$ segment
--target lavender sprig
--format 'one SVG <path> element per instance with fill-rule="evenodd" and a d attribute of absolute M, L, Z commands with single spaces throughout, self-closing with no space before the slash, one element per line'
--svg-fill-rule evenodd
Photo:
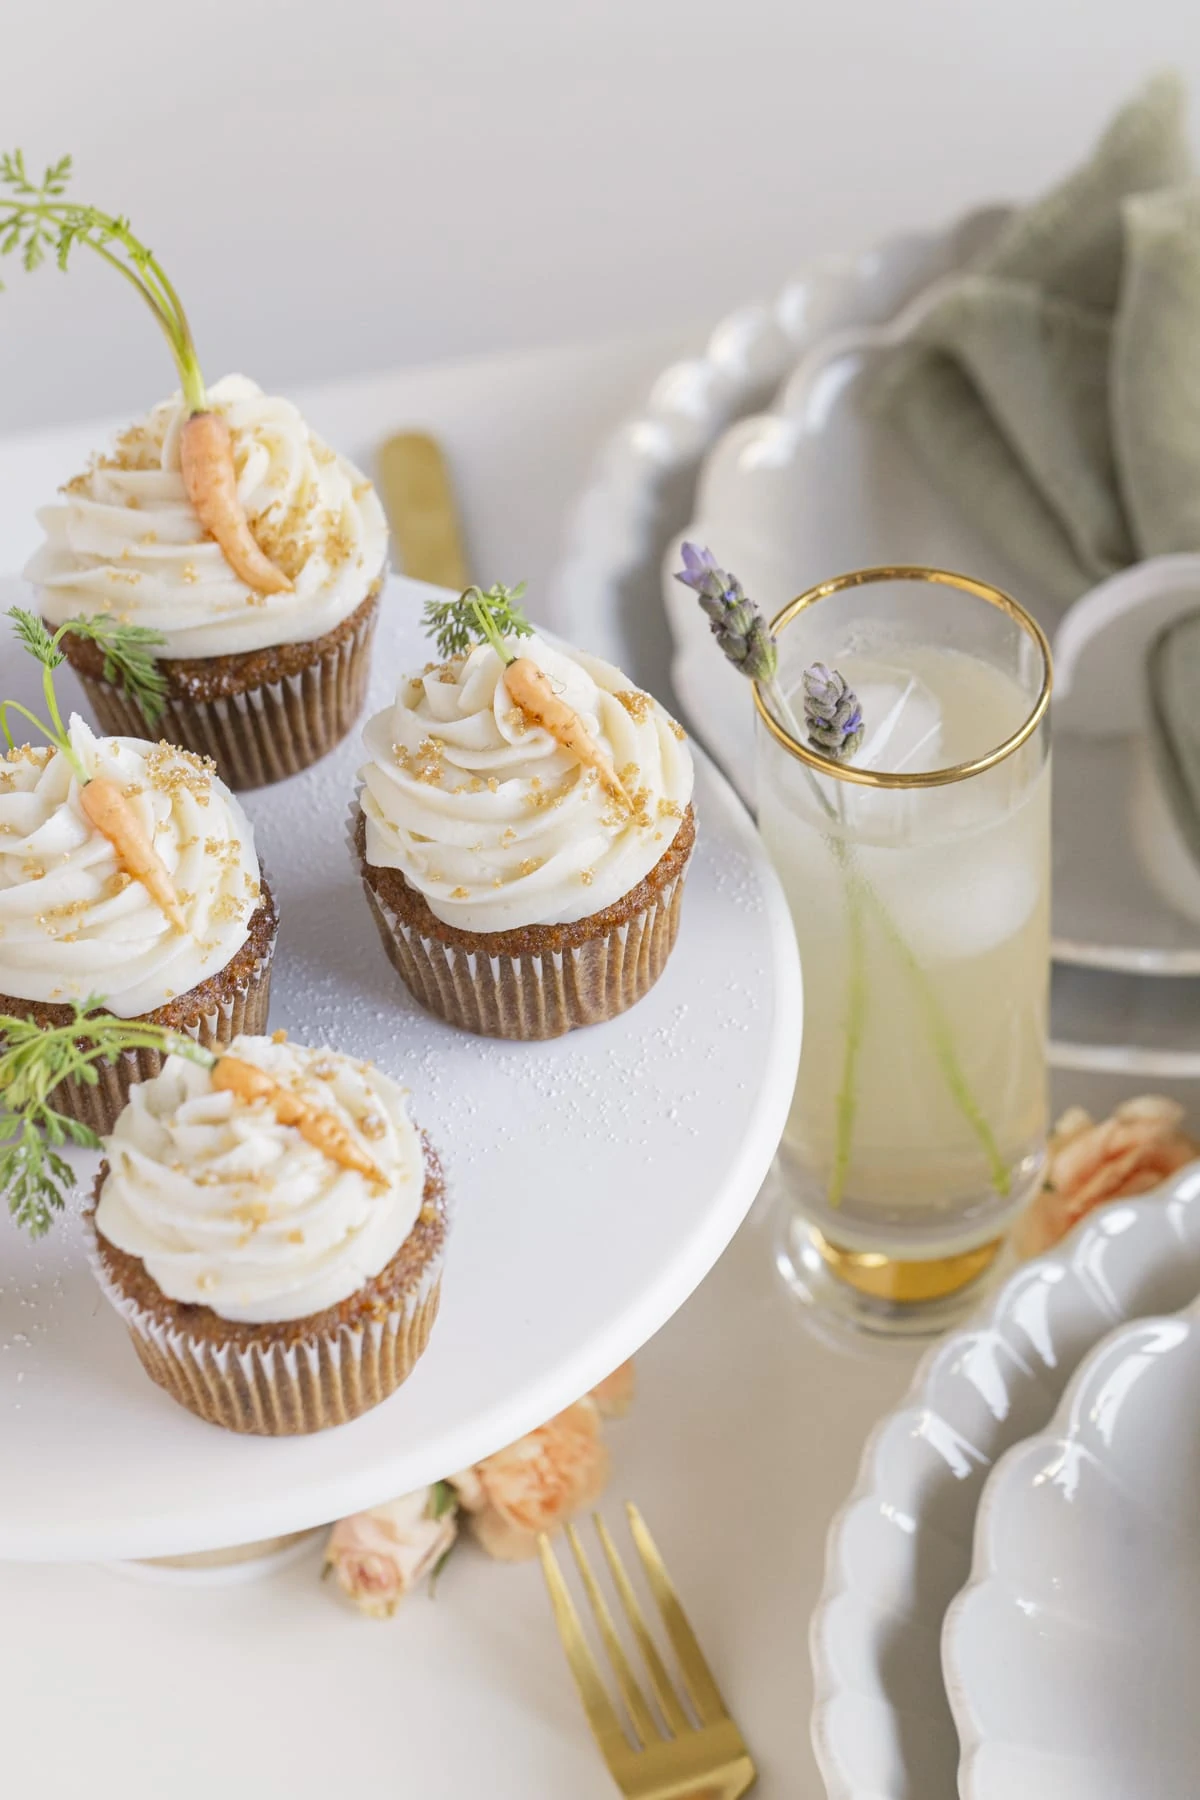
<path fill-rule="evenodd" d="M 857 697 L 840 673 L 819 662 L 810 666 L 803 674 L 804 709 L 809 741 L 812 746 L 835 760 L 847 760 L 859 749 L 864 735 L 863 713 Z"/>
<path fill-rule="evenodd" d="M 766 621 L 756 604 L 746 596 L 737 577 L 719 567 L 711 550 L 686 542 L 681 547 L 684 568 L 676 573 L 675 579 L 696 592 L 721 651 L 731 663 L 749 678 L 765 684 L 774 681 L 778 666 L 777 648 Z"/>

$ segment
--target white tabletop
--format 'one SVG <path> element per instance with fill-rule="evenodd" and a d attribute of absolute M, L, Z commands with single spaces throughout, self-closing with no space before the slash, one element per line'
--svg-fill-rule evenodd
<path fill-rule="evenodd" d="M 435 1601 L 415 1597 L 389 1625 L 362 1620 L 319 1583 L 313 1558 L 254 1585 L 199 1592 L 138 1585 L 100 1569 L 0 1566 L 0 1787 L 31 1799 L 209 1800 L 214 1791 L 269 1800 L 310 1800 L 355 1788 L 447 1800 L 484 1792 L 493 1800 L 602 1800 L 613 1791 L 591 1742 L 557 1646 L 537 1567 L 498 1568 L 468 1548 L 450 1565 Z M 639 1356 L 641 1394 L 630 1418 L 610 1428 L 615 1467 L 610 1508 L 625 1494 L 642 1504 L 761 1770 L 763 1800 L 819 1800 L 822 1790 L 809 1747 L 808 1619 L 821 1583 L 826 1523 L 851 1486 L 866 1432 L 908 1385 L 916 1353 L 857 1359 L 835 1354 L 810 1338 L 772 1271 L 767 1220 L 753 1214 L 706 1283 Z M 302 400 L 332 440 L 361 455 L 386 431 L 419 424 L 443 436 L 459 479 L 473 566 L 492 579 L 541 578 L 556 560 L 562 516 L 604 432 L 636 404 L 656 370 L 687 344 L 658 339 L 425 369 L 316 390 Z M 95 427 L 0 444 L 0 574 L 16 567 L 35 537 L 29 512 L 97 441 Z M 1056 1105 L 1078 1100 L 1102 1113 L 1132 1089 L 1123 1079 L 1079 1074 L 1056 1078 Z"/>

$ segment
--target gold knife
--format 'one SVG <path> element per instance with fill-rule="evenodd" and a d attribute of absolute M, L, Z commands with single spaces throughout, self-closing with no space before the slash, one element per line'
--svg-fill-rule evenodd
<path fill-rule="evenodd" d="M 461 528 L 447 465 L 439 445 L 429 434 L 405 431 L 388 438 L 379 449 L 378 464 L 379 486 L 402 574 L 460 592 L 469 584 Z"/>

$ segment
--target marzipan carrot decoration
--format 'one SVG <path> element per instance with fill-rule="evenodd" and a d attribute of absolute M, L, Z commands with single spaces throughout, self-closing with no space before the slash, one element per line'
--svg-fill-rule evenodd
<path fill-rule="evenodd" d="M 230 435 L 226 422 L 207 408 L 205 387 L 189 324 L 180 299 L 154 254 L 133 234 L 127 220 L 63 198 L 72 169 L 69 155 L 46 168 L 39 184 L 27 172 L 22 151 L 0 155 L 0 186 L 10 191 L 0 199 L 0 254 L 19 253 L 26 269 L 34 270 L 51 255 L 64 271 L 76 244 L 85 244 L 120 273 L 140 293 L 164 333 L 177 368 L 188 414 L 180 439 L 181 469 L 185 489 L 199 520 L 216 541 L 236 575 L 257 591 L 266 594 L 291 589 L 292 582 L 265 554 L 254 539 L 239 498 Z"/>
<path fill-rule="evenodd" d="M 237 1057 L 221 1054 L 215 1062 L 212 1075 L 213 1087 L 219 1091 L 228 1091 L 247 1102 L 266 1100 L 280 1123 L 294 1126 L 304 1138 L 330 1160 L 380 1185 L 387 1185 L 377 1165 L 333 1113 L 313 1106 L 257 1066 Z"/>
<path fill-rule="evenodd" d="M 48 724 L 17 701 L 0 702 L 0 730 L 10 750 L 14 744 L 7 717 L 11 709 L 33 724 L 69 760 L 79 784 L 81 809 L 87 819 L 111 843 L 123 872 L 142 884 L 174 927 L 183 932 L 188 928 L 169 873 L 120 786 L 107 775 L 90 775 L 75 751 L 57 705 L 52 672 L 64 661 L 60 640 L 69 633 L 88 637 L 103 649 L 107 668 L 152 720 L 162 709 L 163 677 L 148 648 L 162 639 L 142 628 L 123 626 L 103 615 L 70 620 L 51 635 L 41 620 L 16 606 L 8 611 L 22 644 L 42 666 L 44 696 L 49 716 Z"/>
<path fill-rule="evenodd" d="M 525 584 L 509 589 L 500 584 L 486 591 L 471 586 L 456 600 L 428 602 L 425 611 L 425 626 L 434 634 L 440 653 L 446 657 L 467 652 L 473 642 L 488 641 L 503 662 L 505 689 L 528 723 L 543 728 L 584 767 L 595 772 L 606 791 L 628 809 L 631 803 L 608 754 L 592 735 L 577 712 L 557 693 L 549 676 L 531 658 L 515 656 L 506 643 L 508 636 L 530 636 L 532 629 L 518 604 Z"/>
<path fill-rule="evenodd" d="M 611 796 L 628 805 L 628 797 L 607 754 L 591 735 L 576 712 L 556 693 L 548 675 L 529 657 L 515 657 L 497 645 L 498 652 L 505 662 L 504 683 L 513 701 L 532 724 L 543 728 L 584 767 L 594 770 Z"/>
<path fill-rule="evenodd" d="M 292 582 L 266 555 L 253 536 L 238 495 L 231 434 L 225 420 L 215 412 L 200 410 L 191 413 L 180 435 L 181 470 L 185 489 L 201 524 L 216 541 L 234 572 L 254 590 L 267 594 L 292 589 Z"/>
<path fill-rule="evenodd" d="M 182 933 L 188 930 L 170 875 L 120 787 L 109 776 L 97 775 L 86 781 L 80 789 L 80 805 L 86 817 L 110 842 L 124 872 L 143 885 L 173 925 Z"/>

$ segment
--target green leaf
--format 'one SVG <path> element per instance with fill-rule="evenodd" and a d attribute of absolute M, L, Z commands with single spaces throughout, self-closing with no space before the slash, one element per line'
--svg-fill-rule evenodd
<path fill-rule="evenodd" d="M 440 655 L 445 659 L 466 654 L 475 643 L 489 642 L 503 654 L 503 640 L 509 637 L 530 635 L 533 629 L 518 604 L 526 589 L 522 582 L 512 589 L 498 583 L 487 591 L 472 586 L 456 598 L 427 601 L 423 614 L 423 623 L 427 634 L 433 637 Z"/>
<path fill-rule="evenodd" d="M 103 674 L 106 680 L 121 687 L 125 694 L 136 703 L 151 727 L 156 726 L 166 705 L 167 683 L 161 667 L 151 650 L 165 642 L 163 635 L 145 627 L 121 623 L 104 614 L 72 618 L 60 629 L 97 644 L 104 654 Z"/>
<path fill-rule="evenodd" d="M 448 1481 L 440 1480 L 430 1486 L 427 1513 L 430 1518 L 436 1520 L 457 1509 L 458 1503 L 457 1495 L 453 1487 Z"/>
<path fill-rule="evenodd" d="M 55 646 L 50 633 L 41 619 L 32 613 L 15 605 L 8 610 L 7 617 L 13 620 L 17 637 L 24 648 L 45 668 L 54 669 L 64 661 L 63 653 Z"/>
<path fill-rule="evenodd" d="M 73 1003 L 70 1022 L 52 1029 L 15 1015 L 0 1015 L 0 1139 L 8 1140 L 0 1147 L 0 1191 L 15 1222 L 36 1237 L 45 1233 L 76 1179 L 70 1164 L 58 1151 L 62 1145 L 98 1148 L 100 1140 L 89 1126 L 59 1111 L 54 1102 L 55 1091 L 65 1079 L 96 1083 L 98 1062 L 114 1060 L 126 1049 L 146 1047 L 183 1054 L 211 1064 L 212 1053 L 170 1031 L 144 1021 L 124 1020 L 98 1010 L 104 1003 L 95 995 Z"/>

